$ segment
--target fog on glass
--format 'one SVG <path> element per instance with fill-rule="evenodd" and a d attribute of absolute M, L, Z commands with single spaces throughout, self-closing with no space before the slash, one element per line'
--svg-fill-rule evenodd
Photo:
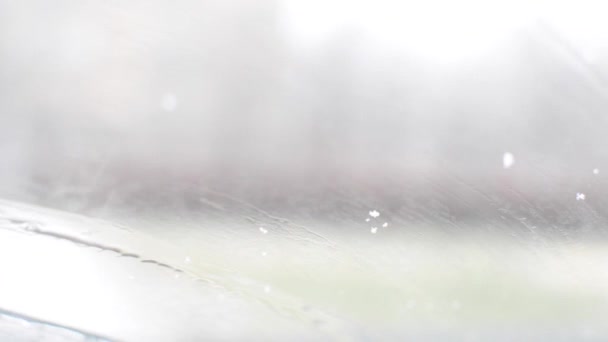
<path fill-rule="evenodd" d="M 604 317 L 608 314 L 608 239 L 608 30 L 601 1 L 327 1 L 273 0 L 83 1 L 0 0 L 0 339 L 21 341 L 54 340 L 164 341 L 229 340 L 601 341 L 608 338 Z"/>

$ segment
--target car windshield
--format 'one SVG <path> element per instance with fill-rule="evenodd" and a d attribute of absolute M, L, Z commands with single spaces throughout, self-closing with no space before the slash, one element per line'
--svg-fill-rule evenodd
<path fill-rule="evenodd" d="M 0 341 L 177 341 L 228 340 L 599 341 L 608 339 L 608 248 L 608 177 L 608 27 L 605 4 L 589 1 L 519 1 L 441 0 L 420 1 L 272 0 L 84 1 L 0 0 Z"/>

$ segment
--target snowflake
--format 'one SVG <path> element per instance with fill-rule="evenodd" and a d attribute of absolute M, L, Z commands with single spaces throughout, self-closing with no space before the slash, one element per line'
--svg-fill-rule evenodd
<path fill-rule="evenodd" d="M 576 195 L 576 199 L 577 201 L 584 200 L 585 200 L 585 196 L 586 197 L 584 193 L 577 193 Z"/>
<path fill-rule="evenodd" d="M 380 214 L 378 211 L 374 210 L 373 210 L 369 212 L 369 215 L 374 218 L 376 218 L 381 215 Z"/>

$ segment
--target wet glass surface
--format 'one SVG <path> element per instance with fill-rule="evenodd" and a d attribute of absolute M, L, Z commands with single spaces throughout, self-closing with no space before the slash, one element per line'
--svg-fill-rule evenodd
<path fill-rule="evenodd" d="M 89 2 L 84 3 L 0 0 L 0 340 L 33 341 L 170 341 L 233 340 L 600 341 L 608 339 L 607 208 L 608 140 L 607 94 L 608 42 L 601 4 L 586 2 L 417 2 L 265 1 Z"/>

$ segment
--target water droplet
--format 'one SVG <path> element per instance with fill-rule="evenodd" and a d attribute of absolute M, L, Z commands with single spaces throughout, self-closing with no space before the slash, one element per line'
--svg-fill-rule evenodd
<path fill-rule="evenodd" d="M 512 167 L 515 161 L 513 153 L 507 152 L 503 154 L 503 167 L 506 169 Z"/>

